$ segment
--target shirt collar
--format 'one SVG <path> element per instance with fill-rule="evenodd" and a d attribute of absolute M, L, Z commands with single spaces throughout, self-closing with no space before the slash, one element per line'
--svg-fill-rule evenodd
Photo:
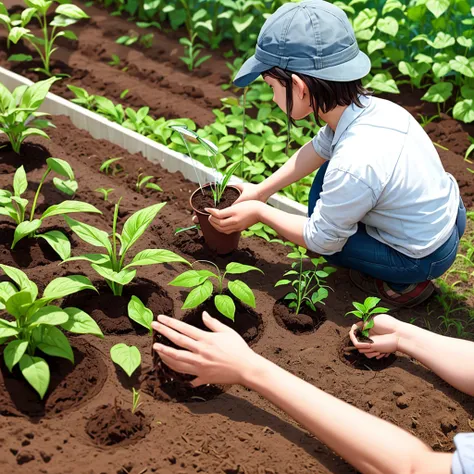
<path fill-rule="evenodd" d="M 349 127 L 364 111 L 366 107 L 370 105 L 371 100 L 371 96 L 366 96 L 360 95 L 359 99 L 361 103 L 364 107 L 362 108 L 358 107 L 355 103 L 353 103 L 345 109 L 341 116 L 336 128 L 332 141 L 332 147 L 336 146 L 339 140 L 342 135 Z"/>

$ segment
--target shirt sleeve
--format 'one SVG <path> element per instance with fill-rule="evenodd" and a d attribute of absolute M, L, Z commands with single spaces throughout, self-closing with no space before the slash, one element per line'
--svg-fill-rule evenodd
<path fill-rule="evenodd" d="M 457 449 L 454 453 L 453 457 L 451 473 L 454 474 L 474 474 L 474 433 L 462 433 L 454 436 L 454 442 Z"/>
<path fill-rule="evenodd" d="M 331 146 L 334 134 L 334 132 L 326 125 L 322 127 L 312 141 L 313 147 L 316 152 L 322 158 L 326 160 L 330 160 L 331 156 Z"/>
<path fill-rule="evenodd" d="M 337 169 L 326 171 L 320 198 L 317 202 L 312 216 L 307 220 L 304 228 L 303 235 L 307 248 L 322 255 L 331 255 L 342 250 L 348 238 L 357 231 L 358 222 L 374 207 L 376 200 L 373 190 L 365 183 L 350 173 Z"/>

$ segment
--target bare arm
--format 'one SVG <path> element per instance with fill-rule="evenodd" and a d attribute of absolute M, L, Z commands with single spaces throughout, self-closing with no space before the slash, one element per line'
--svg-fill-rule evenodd
<path fill-rule="evenodd" d="M 197 376 L 193 384 L 221 383 L 226 384 L 239 383 L 256 391 L 287 413 L 361 472 L 372 474 L 450 474 L 452 455 L 435 453 L 429 447 L 407 432 L 389 423 L 364 412 L 326 393 L 294 376 L 253 352 L 236 332 L 204 313 L 203 322 L 215 333 L 208 333 L 171 318 L 159 316 L 159 322 L 152 323 L 153 328 L 176 344 L 188 350 L 182 351 L 158 344 L 153 346 L 165 363 L 175 370 Z"/>

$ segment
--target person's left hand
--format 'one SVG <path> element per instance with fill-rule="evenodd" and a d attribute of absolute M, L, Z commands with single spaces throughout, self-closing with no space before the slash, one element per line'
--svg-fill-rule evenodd
<path fill-rule="evenodd" d="M 210 213 L 209 221 L 213 227 L 217 229 L 220 232 L 227 234 L 244 230 L 257 223 L 261 220 L 261 214 L 265 204 L 260 201 L 251 200 L 238 203 L 222 210 L 207 208 L 204 210 Z"/>

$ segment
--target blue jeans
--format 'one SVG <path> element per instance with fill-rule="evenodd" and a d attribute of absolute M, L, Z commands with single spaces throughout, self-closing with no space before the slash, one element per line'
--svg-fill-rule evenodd
<path fill-rule="evenodd" d="M 456 257 L 460 239 L 464 233 L 466 225 L 466 210 L 460 198 L 460 204 L 456 224 L 449 239 L 438 249 L 431 254 L 423 258 L 411 258 L 383 243 L 378 241 L 367 234 L 364 224 L 359 223 L 357 232 L 349 238 L 341 251 L 325 257 L 327 261 L 334 265 L 353 269 L 386 282 L 396 291 L 400 291 L 407 287 L 408 285 L 438 278 L 450 268 Z M 325 162 L 320 168 L 313 182 L 309 196 L 308 213 L 310 217 L 321 194 L 325 173 L 329 162 Z"/>

